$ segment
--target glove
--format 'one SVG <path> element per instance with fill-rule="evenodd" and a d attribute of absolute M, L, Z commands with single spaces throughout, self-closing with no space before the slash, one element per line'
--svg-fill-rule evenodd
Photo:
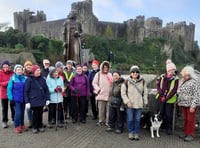
<path fill-rule="evenodd" d="M 30 103 L 26 103 L 26 109 L 30 109 L 31 106 Z"/>
<path fill-rule="evenodd" d="M 47 107 L 50 103 L 50 101 L 48 99 L 46 102 Z"/>
<path fill-rule="evenodd" d="M 59 90 L 59 87 L 57 87 L 53 90 L 56 92 L 60 91 Z"/>
<path fill-rule="evenodd" d="M 76 87 L 74 90 L 74 93 L 78 94 L 78 89 Z"/>
<path fill-rule="evenodd" d="M 62 88 L 60 88 L 62 87 L 58 88 L 58 91 L 62 92 Z"/>
<path fill-rule="evenodd" d="M 12 100 L 10 100 L 10 105 L 13 106 L 15 105 L 15 102 Z"/>

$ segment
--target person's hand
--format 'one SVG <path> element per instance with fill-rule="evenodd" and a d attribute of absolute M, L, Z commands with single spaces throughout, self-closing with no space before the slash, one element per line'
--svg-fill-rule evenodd
<path fill-rule="evenodd" d="M 58 91 L 62 92 L 62 88 L 60 87 L 59 86 Z"/>
<path fill-rule="evenodd" d="M 46 102 L 47 107 L 50 103 L 50 101 L 48 99 Z"/>
<path fill-rule="evenodd" d="M 59 91 L 59 87 L 56 87 L 54 91 L 57 92 Z"/>
<path fill-rule="evenodd" d="M 179 104 L 178 102 L 178 106 L 181 106 L 180 102 Z"/>
<path fill-rule="evenodd" d="M 12 100 L 10 100 L 10 105 L 13 106 L 15 105 L 15 102 Z"/>
<path fill-rule="evenodd" d="M 190 108 L 190 112 L 193 113 L 195 112 L 195 109 L 194 108 Z"/>
<path fill-rule="evenodd" d="M 129 102 L 127 105 L 128 108 L 132 108 L 132 106 Z"/>
<path fill-rule="evenodd" d="M 76 94 L 78 94 L 78 89 L 76 87 L 74 90 L 75 95 Z"/>
<path fill-rule="evenodd" d="M 30 109 L 31 106 L 30 103 L 26 103 L 26 109 Z"/>

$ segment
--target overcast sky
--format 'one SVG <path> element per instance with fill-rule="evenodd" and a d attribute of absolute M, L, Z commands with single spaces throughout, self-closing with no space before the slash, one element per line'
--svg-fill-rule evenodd
<path fill-rule="evenodd" d="M 94 13 L 98 18 L 99 20 L 117 22 L 122 22 L 126 20 L 131 18 L 135 18 L 139 15 L 144 15 L 146 19 L 150 17 L 158 17 L 163 20 L 163 27 L 167 23 L 172 21 L 176 23 L 177 22 L 184 21 L 188 24 L 191 22 L 195 24 L 195 40 L 198 40 L 200 46 L 200 1 L 198 0 L 93 0 L 93 9 Z M 71 3 L 83 0 L 14 0 L 16 1 L 10 0 L 1 0 L 0 9 L 0 23 L 9 22 L 11 26 L 14 26 L 13 19 L 13 12 L 19 11 L 23 11 L 23 9 L 28 9 L 32 11 L 43 10 L 47 16 L 47 20 L 54 20 L 63 18 L 67 18 L 66 17 L 71 9 Z"/>

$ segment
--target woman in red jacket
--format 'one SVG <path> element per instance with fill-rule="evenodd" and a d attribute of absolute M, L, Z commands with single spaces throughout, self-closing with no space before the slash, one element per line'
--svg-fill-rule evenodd
<path fill-rule="evenodd" d="M 8 119 L 8 103 L 7 88 L 10 77 L 14 74 L 13 73 L 10 68 L 10 64 L 8 60 L 4 60 L 3 62 L 2 60 L 1 66 L 2 70 L 0 72 L 0 96 L 2 107 L 2 118 L 3 128 L 7 128 L 9 126 L 7 125 Z M 14 105 L 10 103 L 11 113 L 12 119 L 14 122 Z"/>

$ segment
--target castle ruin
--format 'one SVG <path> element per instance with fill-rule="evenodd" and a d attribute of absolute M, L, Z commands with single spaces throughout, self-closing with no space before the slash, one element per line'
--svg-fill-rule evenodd
<path fill-rule="evenodd" d="M 93 12 L 93 7 L 92 0 L 84 0 L 84 1 L 72 3 L 71 10 L 76 10 L 78 15 L 77 18 L 81 22 L 84 34 L 94 35 L 99 34 L 105 34 L 106 30 L 109 25 L 112 31 L 112 38 L 126 38 L 130 41 L 136 41 L 136 43 L 141 43 L 145 37 L 161 37 L 165 38 L 169 40 L 175 40 L 180 41 L 185 46 L 183 47 L 185 51 L 189 51 L 193 49 L 195 42 L 194 40 L 195 26 L 192 22 L 188 25 L 184 22 L 175 23 L 171 22 L 164 27 L 163 26 L 163 21 L 157 17 L 148 18 L 146 21 L 144 16 L 138 16 L 134 19 L 130 19 L 121 23 L 106 22 L 100 21 L 98 19 Z M 14 19 L 15 29 L 18 29 L 23 32 L 27 32 L 32 35 L 41 34 L 46 37 L 59 40 L 63 40 L 63 30 L 64 26 L 63 25 L 66 18 L 58 20 L 52 21 L 46 21 L 46 16 L 43 11 L 38 11 L 36 16 L 33 12 L 27 10 L 22 11 L 24 12 L 14 12 Z"/>

